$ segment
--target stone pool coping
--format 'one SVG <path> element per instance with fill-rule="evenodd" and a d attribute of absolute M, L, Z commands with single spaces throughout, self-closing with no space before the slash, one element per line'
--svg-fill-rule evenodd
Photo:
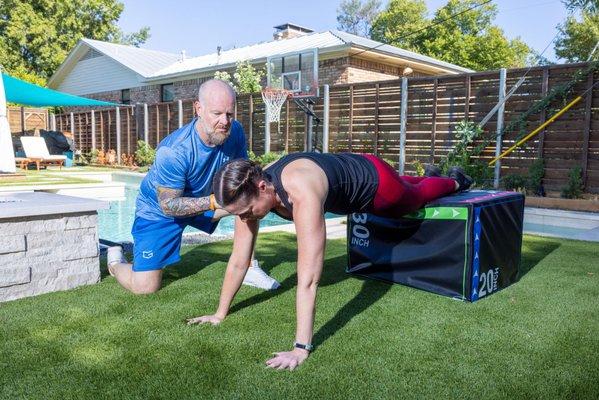
<path fill-rule="evenodd" d="M 4 192 L 0 194 L 0 219 L 29 216 L 49 215 L 56 214 L 84 212 L 96 211 L 100 209 L 109 209 L 109 203 L 104 201 L 40 192 Z"/>

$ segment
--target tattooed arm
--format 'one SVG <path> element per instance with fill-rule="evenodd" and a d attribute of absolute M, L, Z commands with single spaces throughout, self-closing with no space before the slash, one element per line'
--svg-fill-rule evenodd
<path fill-rule="evenodd" d="M 163 212 L 167 215 L 174 217 L 189 217 L 198 215 L 210 210 L 210 198 L 209 196 L 197 198 L 193 197 L 182 197 L 183 190 L 172 189 L 163 187 L 157 187 L 158 196 L 158 201 Z"/>

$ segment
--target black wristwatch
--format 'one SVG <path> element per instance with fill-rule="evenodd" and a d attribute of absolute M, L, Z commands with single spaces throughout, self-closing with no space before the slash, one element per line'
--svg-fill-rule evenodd
<path fill-rule="evenodd" d="M 297 342 L 295 342 L 294 345 L 295 348 L 306 350 L 309 352 L 313 351 L 314 347 L 312 344 L 304 344 Z"/>

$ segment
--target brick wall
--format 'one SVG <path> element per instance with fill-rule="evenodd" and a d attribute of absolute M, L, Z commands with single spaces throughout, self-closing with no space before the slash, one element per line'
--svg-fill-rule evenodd
<path fill-rule="evenodd" d="M 330 85 L 345 83 L 347 83 L 348 75 L 348 70 L 349 61 L 348 57 L 341 57 L 341 58 L 319 61 L 319 85 L 329 84 Z"/>

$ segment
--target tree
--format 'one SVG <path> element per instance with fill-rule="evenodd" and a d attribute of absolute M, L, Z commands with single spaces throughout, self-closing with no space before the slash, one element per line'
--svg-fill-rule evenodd
<path fill-rule="evenodd" d="M 243 62 L 239 62 L 236 67 L 236 71 L 233 75 L 236 82 L 237 92 L 241 94 L 254 93 L 258 92 L 262 89 L 261 85 L 261 81 L 265 74 L 264 70 L 256 70 L 248 60 Z"/>
<path fill-rule="evenodd" d="M 567 9 L 572 12 L 580 12 L 580 19 L 573 15 L 568 16 L 564 23 L 557 26 L 559 33 L 558 37 L 555 43 L 555 52 L 557 56 L 570 62 L 586 61 L 593 50 L 592 59 L 599 60 L 599 50 L 595 48 L 599 40 L 599 0 L 568 0 L 563 2 Z"/>
<path fill-rule="evenodd" d="M 449 0 L 446 5 L 437 10 L 432 19 L 426 19 L 427 11 L 424 2 L 420 0 L 391 0 L 386 8 L 373 22 L 373 39 L 401 47 L 407 48 L 418 53 L 476 70 L 517 67 L 525 65 L 531 50 L 524 42 L 517 38 L 510 40 L 506 38 L 502 30 L 492 23 L 498 13 L 496 5 L 489 3 L 478 6 L 481 2 L 473 0 Z"/>
<path fill-rule="evenodd" d="M 568 17 L 563 24 L 558 25 L 559 35 L 555 43 L 555 52 L 557 56 L 570 62 L 586 61 L 599 41 L 599 13 L 583 12 L 580 20 L 572 16 Z M 599 50 L 595 49 L 592 59 L 599 60 Z"/>
<path fill-rule="evenodd" d="M 575 11 L 589 12 L 594 13 L 599 12 L 599 0 L 562 0 L 562 3 L 566 6 L 567 10 L 572 12 Z"/>
<path fill-rule="evenodd" d="M 367 37 L 370 33 L 371 26 L 372 22 L 378 13 L 381 5 L 381 0 L 365 0 L 365 4 L 362 4 L 362 0 L 343 0 L 337 10 L 338 29 L 350 33 L 361 36 Z"/>
<path fill-rule="evenodd" d="M 88 38 L 138 46 L 146 41 L 149 36 L 149 28 L 145 27 L 137 32 L 126 34 L 118 27 L 117 22 L 125 6 L 117 0 L 74 0 L 70 1 L 52 0 L 1 0 L 0 5 L 0 64 L 8 73 L 35 83 L 42 84 L 51 76 L 81 38 Z"/>
<path fill-rule="evenodd" d="M 424 33 L 423 29 L 429 22 L 427 19 L 427 7 L 423 0 L 391 0 L 386 9 L 376 16 L 372 24 L 371 39 L 392 44 L 396 46 L 407 50 L 420 51 Z"/>
<path fill-rule="evenodd" d="M 254 93 L 259 92 L 262 88 L 261 81 L 265 74 L 264 69 L 256 70 L 248 60 L 237 63 L 235 71 L 232 78 L 228 72 L 224 71 L 216 71 L 213 78 L 222 80 L 230 84 L 237 93 L 242 94 Z"/>

